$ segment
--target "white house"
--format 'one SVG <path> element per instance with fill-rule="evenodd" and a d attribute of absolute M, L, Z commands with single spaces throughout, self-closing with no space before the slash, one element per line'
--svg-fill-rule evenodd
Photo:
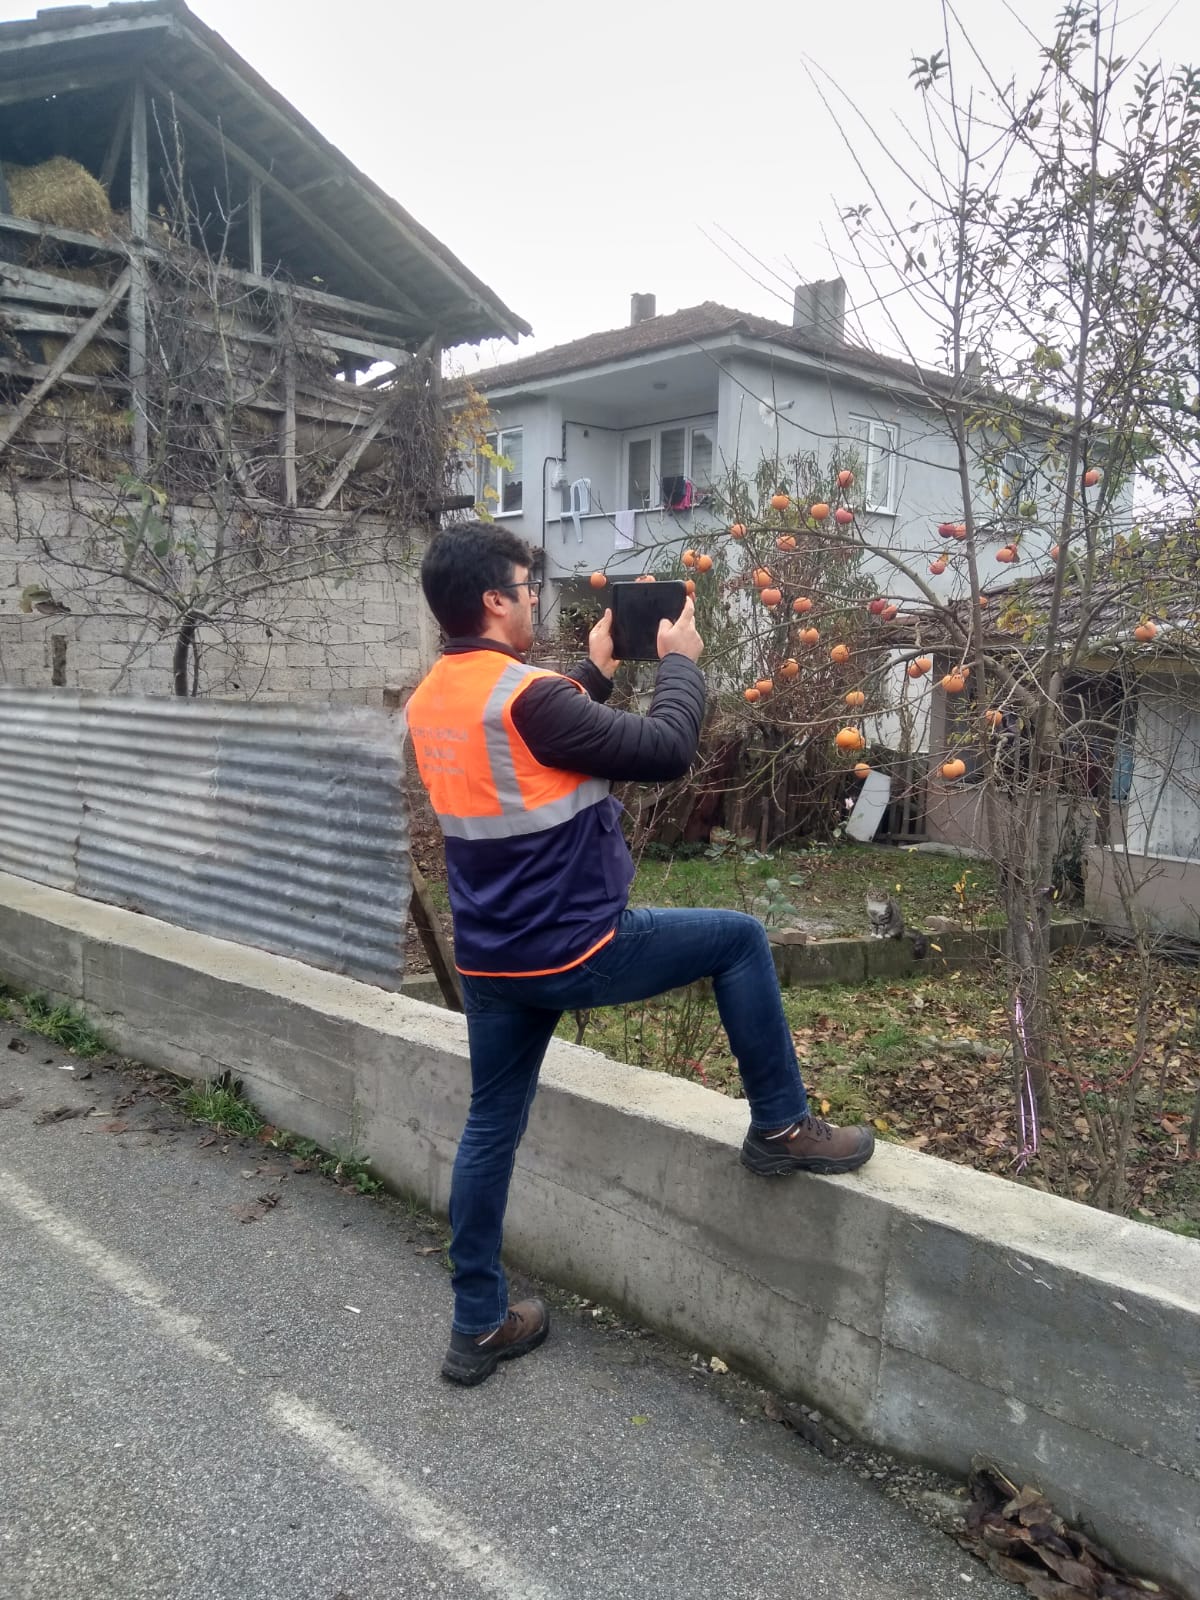
<path fill-rule="evenodd" d="M 882 554 L 891 549 L 925 570 L 924 551 L 937 546 L 936 524 L 962 517 L 962 497 L 954 449 L 937 403 L 951 392 L 948 376 L 880 355 L 845 339 L 845 284 L 839 279 L 797 288 L 792 326 L 709 302 L 658 316 L 653 295 L 633 295 L 629 326 L 592 335 L 485 371 L 472 378 L 496 416 L 495 448 L 508 467 L 481 461 L 474 492 L 488 496 L 493 514 L 541 552 L 543 620 L 597 568 L 621 577 L 644 570 L 648 549 L 669 541 L 683 548 L 691 532 L 714 521 L 705 503 L 708 486 L 734 468 L 751 476 L 763 456 L 855 449 L 865 466 L 858 493 L 882 588 L 902 597 L 910 588 Z M 1011 495 L 1020 496 L 1026 465 L 1016 452 L 999 467 Z M 1050 539 L 1029 530 L 1021 561 L 1037 560 Z M 998 531 L 993 546 L 981 543 L 981 556 L 988 561 L 1003 541 Z M 954 565 L 933 587 L 950 594 Z"/>

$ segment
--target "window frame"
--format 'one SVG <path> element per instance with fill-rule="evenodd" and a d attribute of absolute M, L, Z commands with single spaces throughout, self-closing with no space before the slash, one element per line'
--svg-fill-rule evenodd
<path fill-rule="evenodd" d="M 626 431 L 622 436 L 620 498 L 624 509 L 648 513 L 672 510 L 662 501 L 662 435 L 679 430 L 684 434 L 683 476 L 694 488 L 693 508 L 699 504 L 702 497 L 711 493 L 711 481 L 703 486 L 697 484 L 694 475 L 693 445 L 695 432 L 708 432 L 712 443 L 712 464 L 710 468 L 710 478 L 716 467 L 717 443 L 717 415 L 709 413 Z M 650 504 L 634 506 L 626 504 L 630 498 L 631 452 L 633 446 L 649 441 L 651 448 L 650 471 L 652 487 Z"/>
<path fill-rule="evenodd" d="M 853 431 L 856 426 L 865 431 L 865 440 L 854 434 L 854 442 L 864 449 L 863 469 L 864 487 L 863 509 L 868 513 L 894 516 L 896 512 L 896 463 L 899 439 L 899 425 L 880 419 L 850 412 L 847 419 Z M 882 447 L 886 452 L 888 474 L 887 499 L 884 504 L 871 504 L 864 498 L 873 480 L 872 464 L 874 452 L 880 448 L 874 437 L 874 429 L 883 429 L 888 442 Z"/>
<path fill-rule="evenodd" d="M 507 510 L 503 510 L 505 486 L 509 476 L 506 469 L 489 461 L 481 454 L 476 455 L 476 502 L 488 511 L 493 520 L 516 517 L 524 515 L 523 424 L 493 429 L 484 435 L 485 442 L 502 458 L 509 459 L 508 454 L 500 442 L 510 435 L 521 435 L 522 453 L 522 471 L 515 481 L 521 485 L 522 502 L 520 506 Z M 493 467 L 496 475 L 495 485 L 497 496 L 494 509 L 484 500 L 484 492 L 488 484 L 488 476 Z"/>

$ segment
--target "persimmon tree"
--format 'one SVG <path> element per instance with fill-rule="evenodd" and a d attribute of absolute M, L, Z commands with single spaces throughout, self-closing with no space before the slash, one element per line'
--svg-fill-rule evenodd
<path fill-rule="evenodd" d="M 911 62 L 913 106 L 905 143 L 860 121 L 849 135 L 866 193 L 840 216 L 842 247 L 909 358 L 925 435 L 949 444 L 952 486 L 937 521 L 901 508 L 886 530 L 864 512 L 851 451 L 835 441 L 801 473 L 769 460 L 755 482 L 732 482 L 715 507 L 722 530 L 686 548 L 714 559 L 706 573 L 691 567 L 701 618 L 709 589 L 728 607 L 729 641 L 715 663 L 719 686 L 761 730 L 779 727 L 833 771 L 859 761 L 874 718 L 886 712 L 930 747 L 929 803 L 997 863 L 1007 924 L 1007 1017 L 1017 1128 L 1015 1162 L 1066 1193 L 1124 1210 L 1139 1118 L 1173 1042 L 1152 1034 L 1154 959 L 1164 935 L 1147 910 L 1147 891 L 1169 855 L 1200 859 L 1195 833 L 1161 845 L 1164 807 L 1194 819 L 1200 781 L 1200 562 L 1200 428 L 1196 357 L 1200 335 L 1200 72 L 1124 59 L 1116 6 L 1092 0 L 1063 9 L 1024 81 L 999 82 L 948 6 L 939 47 Z M 1050 955 L 1053 908 L 1089 852 L 1110 880 L 1141 981 L 1139 1007 L 1102 1064 L 1080 1057 L 1060 1022 Z M 849 96 L 814 78 L 835 126 L 852 130 L 857 111 Z M 1068 1121 L 1086 1130 L 1086 1151 L 1057 1136 Z M 854 577 L 832 597 L 822 591 L 838 568 Z"/>
<path fill-rule="evenodd" d="M 1038 1150 L 1055 1183 L 1117 1209 L 1124 1206 L 1135 1110 L 1155 1053 L 1148 1029 L 1156 929 L 1144 910 L 1146 881 L 1162 867 L 1149 848 L 1150 824 L 1129 809 L 1195 788 L 1197 624 L 1197 350 L 1199 338 L 1200 74 L 1122 58 L 1116 7 L 1094 0 L 1062 10 L 1025 86 L 992 78 L 985 53 L 949 21 L 938 49 L 911 64 L 916 105 L 905 160 L 877 140 L 888 169 L 875 178 L 860 155 L 867 199 L 843 214 L 847 250 L 883 303 L 895 339 L 913 359 L 934 345 L 945 377 L 925 384 L 923 402 L 953 446 L 957 490 L 940 525 L 914 526 L 875 553 L 892 569 L 907 618 L 890 625 L 910 667 L 934 654 L 947 665 L 929 692 L 943 702 L 935 719 L 934 788 L 972 787 L 969 826 L 999 865 L 1008 927 L 1009 1025 L 1025 1162 Z M 1087 839 L 1104 846 L 1143 979 L 1143 1002 L 1120 1063 L 1098 1080 L 1057 1029 L 1050 956 L 1051 916 L 1064 834 L 1082 824 Z M 1054 1169 L 1053 1124 L 1069 1114 L 1086 1120 L 1096 1161 L 1090 1174 Z M 841 126 L 852 109 L 822 87 Z M 865 535 L 856 519 L 839 536 L 851 544 Z"/>

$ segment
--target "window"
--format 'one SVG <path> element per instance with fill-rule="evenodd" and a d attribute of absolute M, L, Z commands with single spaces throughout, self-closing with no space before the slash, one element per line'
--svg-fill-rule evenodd
<path fill-rule="evenodd" d="M 691 429 L 691 479 L 698 494 L 706 495 L 711 492 L 713 485 L 714 447 L 714 430 L 710 425 Z"/>
<path fill-rule="evenodd" d="M 653 438 L 630 440 L 628 450 L 628 476 L 626 504 L 629 509 L 647 509 L 654 502 L 653 481 Z"/>
<path fill-rule="evenodd" d="M 688 509 L 698 498 L 711 492 L 715 449 L 715 425 L 711 422 L 693 424 L 674 424 L 626 438 L 625 506 L 631 509 L 646 510 L 654 508 Z"/>
<path fill-rule="evenodd" d="M 1002 500 L 1019 502 L 1029 494 L 1034 475 L 1034 467 L 1024 452 L 1018 449 L 1010 449 L 1004 455 L 1000 476 L 1000 493 Z"/>
<path fill-rule="evenodd" d="M 495 515 L 517 514 L 523 509 L 523 429 L 517 428 L 490 433 L 486 437 L 486 444 L 491 454 L 480 453 L 477 476 L 477 500 Z"/>
<path fill-rule="evenodd" d="M 1188 861 L 1197 859 L 1200 830 L 1200 807 L 1193 782 L 1200 765 L 1200 706 L 1162 690 L 1144 689 L 1138 706 L 1133 776 L 1127 811 L 1127 828 L 1130 851 L 1149 856 L 1165 856 Z"/>
<path fill-rule="evenodd" d="M 865 486 L 864 502 L 866 511 L 890 513 L 895 511 L 895 453 L 897 445 L 897 428 L 893 425 L 873 419 L 851 416 L 849 420 L 850 435 L 857 443 L 862 460 Z"/>

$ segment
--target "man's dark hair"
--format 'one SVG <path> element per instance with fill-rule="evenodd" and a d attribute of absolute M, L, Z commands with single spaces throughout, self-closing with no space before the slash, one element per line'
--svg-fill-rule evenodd
<path fill-rule="evenodd" d="M 447 638 L 478 636 L 484 624 L 483 594 L 512 582 L 515 566 L 532 567 L 532 556 L 527 544 L 506 530 L 476 521 L 452 525 L 436 533 L 428 547 L 421 565 L 421 581 L 426 601 Z"/>

